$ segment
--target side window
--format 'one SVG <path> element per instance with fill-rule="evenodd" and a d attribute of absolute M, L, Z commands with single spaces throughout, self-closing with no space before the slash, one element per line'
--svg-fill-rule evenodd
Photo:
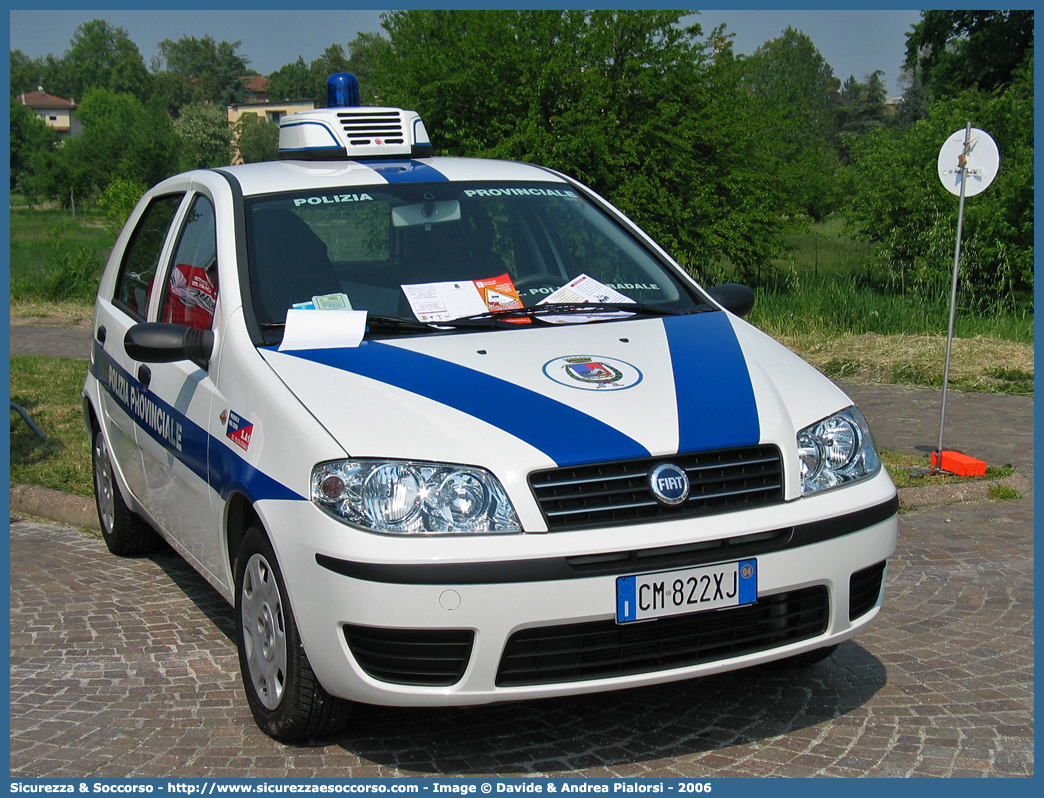
<path fill-rule="evenodd" d="M 212 204 L 206 196 L 198 195 L 194 201 L 182 228 L 176 252 L 164 288 L 160 311 L 160 319 L 165 322 L 177 323 L 197 329 L 209 329 L 212 323 L 217 298 L 216 237 L 215 214 Z"/>
<path fill-rule="evenodd" d="M 163 246 L 183 195 L 175 194 L 156 198 L 152 201 L 139 221 L 124 256 L 117 282 L 113 302 L 141 322 L 145 320 L 153 281 L 156 275 Z"/>

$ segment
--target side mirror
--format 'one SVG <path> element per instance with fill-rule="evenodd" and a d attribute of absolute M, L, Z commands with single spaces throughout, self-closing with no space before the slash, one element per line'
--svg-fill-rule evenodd
<path fill-rule="evenodd" d="M 211 330 L 199 330 L 172 323 L 148 322 L 135 325 L 128 329 L 124 338 L 124 348 L 128 355 L 135 360 L 147 363 L 165 363 L 189 360 L 204 368 L 208 368 L 214 345 L 215 336 Z"/>
<path fill-rule="evenodd" d="M 729 283 L 716 286 L 708 291 L 710 296 L 727 310 L 740 317 L 746 316 L 752 309 L 755 303 L 755 295 L 749 287 L 736 283 Z"/>

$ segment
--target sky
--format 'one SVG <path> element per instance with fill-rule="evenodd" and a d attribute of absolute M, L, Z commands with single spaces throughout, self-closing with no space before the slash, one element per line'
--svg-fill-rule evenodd
<path fill-rule="evenodd" d="M 315 59 L 332 43 L 346 44 L 362 32 L 382 32 L 379 10 L 346 10 L 343 2 L 334 10 L 289 10 L 265 9 L 263 1 L 239 10 L 103 10 L 59 9 L 10 11 L 10 46 L 33 58 L 51 54 L 59 57 L 67 50 L 77 26 L 93 19 L 103 19 L 113 26 L 124 28 L 149 66 L 161 40 L 210 35 L 217 41 L 242 42 L 237 52 L 249 59 L 249 67 L 266 75 L 302 57 L 306 63 Z M 706 34 L 723 22 L 734 36 L 735 53 L 748 55 L 790 26 L 810 37 L 838 78 L 843 81 L 851 75 L 861 82 L 866 74 L 882 69 L 889 93 L 901 94 L 899 80 L 908 31 L 921 17 L 916 10 L 784 10 L 764 8 L 753 10 L 705 10 L 696 18 Z"/>

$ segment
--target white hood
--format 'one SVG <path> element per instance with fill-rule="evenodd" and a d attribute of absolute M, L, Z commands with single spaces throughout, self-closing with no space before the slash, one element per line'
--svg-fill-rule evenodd
<path fill-rule="evenodd" d="M 595 324 L 575 324 L 365 341 L 358 347 L 284 352 L 261 350 L 276 373 L 351 456 L 412 459 L 483 465 L 499 475 L 523 475 L 535 469 L 708 450 L 771 442 L 792 449 L 796 430 L 849 404 L 843 393 L 796 356 L 725 311 L 693 315 Z"/>

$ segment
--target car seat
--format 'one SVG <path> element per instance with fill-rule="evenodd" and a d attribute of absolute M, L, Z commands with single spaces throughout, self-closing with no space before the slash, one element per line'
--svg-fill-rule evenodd
<path fill-rule="evenodd" d="M 340 292 L 341 284 L 330 262 L 327 245 L 312 230 L 305 221 L 291 211 L 284 209 L 261 209 L 253 215 L 253 264 L 251 286 L 256 304 L 260 304 L 265 313 L 258 313 L 260 322 L 285 320 L 286 310 L 296 303 L 307 302 L 314 296 Z"/>

